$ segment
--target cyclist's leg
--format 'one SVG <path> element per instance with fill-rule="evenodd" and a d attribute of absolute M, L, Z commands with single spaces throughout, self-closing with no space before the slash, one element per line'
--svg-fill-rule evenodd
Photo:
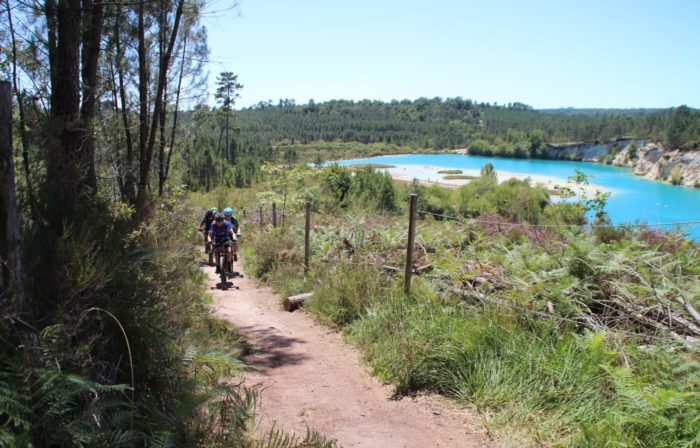
<path fill-rule="evenodd" d="M 226 247 L 226 257 L 228 262 L 231 263 L 232 259 L 232 248 L 230 244 L 227 244 Z"/>

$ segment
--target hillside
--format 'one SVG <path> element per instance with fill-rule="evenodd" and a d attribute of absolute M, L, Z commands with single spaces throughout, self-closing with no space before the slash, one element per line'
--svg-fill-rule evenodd
<path fill-rule="evenodd" d="M 695 446 L 698 441 L 698 362 L 697 339 L 700 335 L 698 246 L 675 233 L 635 226 L 610 226 L 602 211 L 590 230 L 583 226 L 585 209 L 602 204 L 553 202 L 544 188 L 513 180 L 496 185 L 493 171 L 484 170 L 479 178 L 457 189 L 387 182 L 387 175 L 364 168 L 352 176 L 346 167 L 332 166 L 318 169 L 302 166 L 289 170 L 273 170 L 269 183 L 257 185 L 257 200 L 248 206 L 253 212 L 244 252 L 248 274 L 267 282 L 283 296 L 314 292 L 303 307 L 320 322 L 339 330 L 357 347 L 377 376 L 395 387 L 400 397 L 427 391 L 440 393 L 479 411 L 495 439 L 517 437 L 510 446 L 579 447 L 628 446 Z M 407 242 L 407 195 L 416 193 L 419 213 L 412 266 L 415 273 L 410 293 L 405 293 L 403 271 Z M 304 200 L 311 200 L 310 260 L 308 273 L 304 269 Z M 269 214 L 271 203 L 284 204 L 284 224 L 273 228 Z"/>
<path fill-rule="evenodd" d="M 458 98 L 436 98 L 385 102 L 364 100 L 359 102 L 340 100 L 299 105 L 290 100 L 282 100 L 276 105 L 269 102 L 241 110 L 237 116 L 242 136 L 269 143 L 308 143 L 316 141 L 332 141 L 355 142 L 366 144 L 383 143 L 409 147 L 443 149 L 477 145 L 498 155 L 516 157 L 543 157 L 544 144 L 557 144 L 573 142 L 606 142 L 621 139 L 647 139 L 667 142 L 670 146 L 697 145 L 700 134 L 700 112 L 684 107 L 673 109 L 563 109 L 539 111 L 518 102 L 501 106 Z"/>

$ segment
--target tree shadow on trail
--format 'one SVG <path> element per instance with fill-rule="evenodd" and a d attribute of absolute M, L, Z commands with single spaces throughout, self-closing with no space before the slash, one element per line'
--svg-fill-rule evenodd
<path fill-rule="evenodd" d="M 301 363 L 310 357 L 306 355 L 298 353 L 292 353 L 292 347 L 296 344 L 305 344 L 306 341 L 298 338 L 290 337 L 283 335 L 274 327 L 254 326 L 240 327 L 238 330 L 255 348 L 255 354 L 245 357 L 244 361 L 253 369 L 265 373 L 271 370 L 287 365 L 296 365 Z"/>

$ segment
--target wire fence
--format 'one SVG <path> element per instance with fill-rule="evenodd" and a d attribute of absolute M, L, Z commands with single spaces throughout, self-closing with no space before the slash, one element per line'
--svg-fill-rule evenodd
<path fill-rule="evenodd" d="M 536 224 L 524 222 L 514 222 L 487 220 L 475 218 L 469 218 L 458 216 L 453 216 L 431 212 L 423 210 L 418 210 L 418 214 L 431 216 L 449 220 L 453 220 L 473 224 L 483 224 L 509 226 L 522 226 L 540 228 L 589 228 L 593 229 L 600 228 L 638 228 L 661 227 L 671 227 L 692 226 L 700 224 L 700 221 L 684 221 L 653 223 L 630 223 L 608 224 L 591 224 L 587 225 L 575 224 Z"/>
<path fill-rule="evenodd" d="M 518 226 L 538 228 L 583 228 L 592 230 L 598 228 L 619 228 L 623 229 L 699 225 L 700 221 L 683 221 L 656 223 L 611 224 L 594 224 L 586 226 L 574 224 L 536 224 L 512 222 L 455 216 L 416 209 L 414 201 L 413 207 L 409 213 L 409 229 L 405 260 L 405 268 L 390 266 L 381 260 L 374 260 L 367 263 L 390 274 L 397 274 L 404 270 L 406 294 L 410 293 L 412 275 L 419 273 L 415 266 L 412 248 L 410 242 L 411 226 L 415 232 L 416 215 L 431 216 L 441 219 L 462 222 L 468 224 L 484 224 L 494 226 Z M 684 337 L 666 328 L 661 329 L 657 328 L 655 332 L 636 333 L 617 328 L 611 328 L 607 326 L 595 315 L 585 315 L 578 319 L 529 308 L 478 292 L 469 290 L 458 292 L 452 291 L 451 294 L 473 295 L 478 301 L 512 309 L 524 314 L 553 320 L 564 323 L 612 332 L 626 337 L 667 342 L 685 342 Z M 263 219 L 265 214 L 268 218 L 268 223 L 274 227 L 284 225 L 285 221 L 296 224 L 299 218 L 305 218 L 305 237 L 304 250 L 305 254 L 304 271 L 308 273 L 310 266 L 310 240 L 311 227 L 310 223 L 312 216 L 320 214 L 312 210 L 311 203 L 307 201 L 306 206 L 306 213 L 299 213 L 279 212 L 273 203 L 271 216 L 263 213 L 263 208 L 259 207 L 260 224 L 262 229 L 264 224 Z M 324 258 L 323 261 L 345 265 L 359 266 L 363 261 L 349 260 L 338 258 Z M 432 277 L 436 280 L 444 279 L 441 273 Z M 660 336 L 659 332 L 663 330 L 666 334 Z M 415 194 L 410 200 L 416 201 Z M 344 241 L 338 236 L 338 241 Z M 451 288 L 447 287 L 448 293 Z"/>

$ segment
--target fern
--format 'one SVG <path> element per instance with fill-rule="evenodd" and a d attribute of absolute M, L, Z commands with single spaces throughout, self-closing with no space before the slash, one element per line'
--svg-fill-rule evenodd
<path fill-rule="evenodd" d="M 253 445 L 253 448 L 340 448 L 336 441 L 328 439 L 319 433 L 308 428 L 304 438 L 288 434 L 273 427 L 265 435 L 260 441 Z"/>
<path fill-rule="evenodd" d="M 38 445 L 65 445 L 91 447 L 115 447 L 132 445 L 142 437 L 130 428 L 133 415 L 129 401 L 123 395 L 130 388 L 125 385 L 104 385 L 73 374 L 66 374 L 49 367 L 30 370 L 20 364 L 4 364 L 0 377 L 0 420 L 5 422 L 1 427 L 0 440 L 31 440 Z"/>

